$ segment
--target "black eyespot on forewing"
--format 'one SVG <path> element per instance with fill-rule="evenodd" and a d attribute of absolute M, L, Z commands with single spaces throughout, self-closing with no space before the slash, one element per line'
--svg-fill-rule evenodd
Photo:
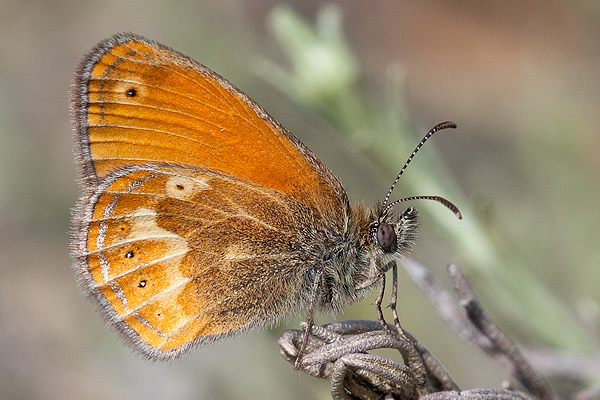
<path fill-rule="evenodd" d="M 381 223 L 377 229 L 377 240 L 380 247 L 386 252 L 394 252 L 397 247 L 397 238 L 395 230 L 393 226 L 387 223 Z"/>

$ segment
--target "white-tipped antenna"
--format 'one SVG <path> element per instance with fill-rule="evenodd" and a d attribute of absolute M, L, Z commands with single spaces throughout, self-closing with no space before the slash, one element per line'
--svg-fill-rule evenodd
<path fill-rule="evenodd" d="M 413 196 L 397 200 L 389 204 L 387 204 L 396 184 L 414 157 L 426 141 L 437 131 L 449 128 L 456 128 L 457 126 L 453 121 L 447 121 L 435 125 L 423 138 L 409 157 L 397 176 L 390 188 L 382 204 L 382 215 L 384 215 L 395 205 L 401 202 L 421 199 L 438 201 L 455 213 L 458 218 L 462 220 L 462 215 L 458 209 L 454 204 L 442 197 L 438 196 Z"/>

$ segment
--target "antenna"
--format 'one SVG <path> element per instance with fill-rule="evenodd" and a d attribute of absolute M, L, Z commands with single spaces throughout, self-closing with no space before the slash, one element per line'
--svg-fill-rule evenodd
<path fill-rule="evenodd" d="M 382 215 L 386 215 L 386 214 L 391 208 L 397 204 L 405 201 L 420 200 L 433 200 L 438 202 L 445 206 L 452 211 L 456 215 L 458 219 L 462 219 L 462 214 L 458 208 L 454 204 L 448 200 L 440 196 L 412 196 L 393 201 L 382 210 Z"/>
<path fill-rule="evenodd" d="M 431 136 L 438 131 L 449 128 L 456 128 L 457 126 L 453 121 L 447 121 L 435 125 L 423 138 L 409 157 L 397 176 L 390 188 L 382 204 L 382 215 L 384 215 L 395 205 L 401 202 L 421 199 L 432 200 L 439 202 L 454 212 L 459 219 L 462 219 L 462 215 L 456 206 L 445 198 L 438 196 L 414 196 L 400 199 L 388 204 L 389 199 L 397 183 L 409 164 L 420 149 Z"/>

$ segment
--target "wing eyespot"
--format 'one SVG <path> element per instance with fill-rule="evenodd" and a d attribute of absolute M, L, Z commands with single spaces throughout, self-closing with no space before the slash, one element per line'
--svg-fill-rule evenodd
<path fill-rule="evenodd" d="M 132 87 L 128 89 L 127 90 L 125 93 L 127 97 L 131 98 L 136 97 L 138 93 L 136 89 Z"/>

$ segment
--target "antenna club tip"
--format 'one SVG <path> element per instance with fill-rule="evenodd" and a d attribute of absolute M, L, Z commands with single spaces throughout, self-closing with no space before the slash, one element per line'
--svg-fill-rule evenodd
<path fill-rule="evenodd" d="M 455 214 L 459 220 L 462 220 L 463 218 L 462 213 L 459 211 L 458 210 Z"/>
<path fill-rule="evenodd" d="M 457 128 L 457 124 L 452 121 L 446 121 L 441 123 L 440 123 L 435 127 L 437 131 L 438 130 L 450 128 L 454 129 Z"/>

